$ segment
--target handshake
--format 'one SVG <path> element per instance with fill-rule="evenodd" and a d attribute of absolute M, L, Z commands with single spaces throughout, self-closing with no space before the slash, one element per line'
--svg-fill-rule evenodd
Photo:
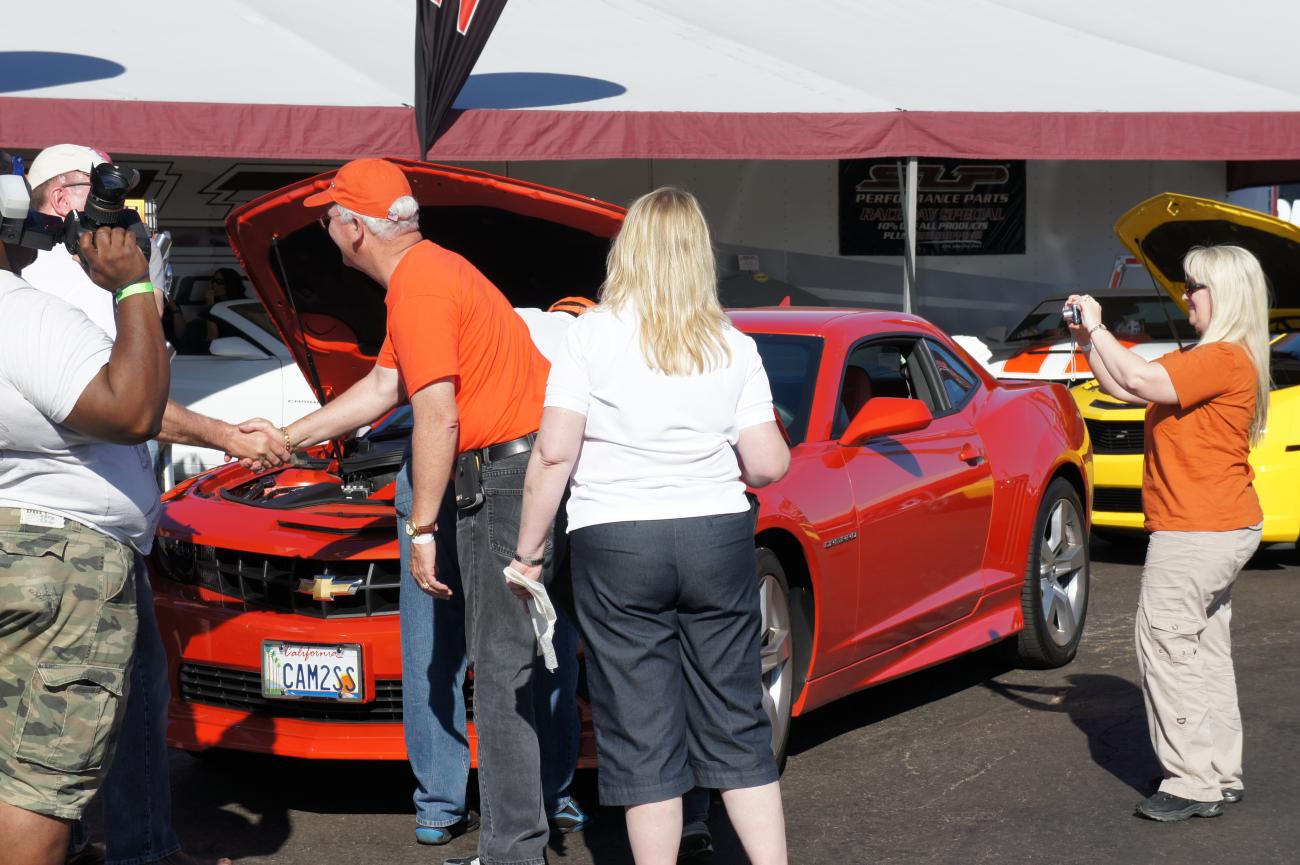
<path fill-rule="evenodd" d="M 241 466 L 253 472 L 262 472 L 288 463 L 292 456 L 291 450 L 287 447 L 283 430 L 264 418 L 254 418 L 235 425 L 227 425 L 223 436 L 219 439 L 228 459 L 238 460 Z"/>

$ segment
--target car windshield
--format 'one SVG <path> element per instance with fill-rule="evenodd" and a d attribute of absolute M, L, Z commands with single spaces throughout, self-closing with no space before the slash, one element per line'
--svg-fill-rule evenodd
<path fill-rule="evenodd" d="M 1120 338 L 1137 342 L 1152 341 L 1174 341 L 1176 335 L 1183 340 L 1194 340 L 1195 336 L 1185 314 L 1174 302 L 1152 295 L 1138 296 L 1115 296 L 1098 298 L 1103 310 L 1103 319 L 1108 329 Z M 1007 341 L 1032 341 L 1068 339 L 1069 334 L 1062 315 L 1063 298 L 1043 301 L 1008 335 Z"/>
<path fill-rule="evenodd" d="M 803 440 L 808 426 L 808 418 L 818 366 L 822 349 L 822 339 L 814 337 L 761 334 L 751 334 L 756 343 L 771 385 L 775 406 L 793 443 L 797 444 Z M 365 436 L 373 441 L 389 440 L 409 436 L 413 425 L 413 416 L 409 405 L 395 410 L 369 431 Z"/>
<path fill-rule="evenodd" d="M 1270 345 L 1270 362 L 1272 386 L 1275 389 L 1300 385 L 1300 332 L 1291 332 L 1277 339 Z"/>
<path fill-rule="evenodd" d="M 278 331 L 269 314 L 259 301 L 251 300 L 229 304 L 229 311 L 247 320 L 273 337 L 278 337 Z"/>

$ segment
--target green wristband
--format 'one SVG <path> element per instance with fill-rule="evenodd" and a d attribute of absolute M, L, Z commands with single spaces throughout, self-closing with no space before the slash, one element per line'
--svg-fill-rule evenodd
<path fill-rule="evenodd" d="M 138 294 L 151 293 L 155 290 L 150 281 L 145 281 L 126 286 L 117 292 L 115 299 L 119 303 L 126 298 Z"/>

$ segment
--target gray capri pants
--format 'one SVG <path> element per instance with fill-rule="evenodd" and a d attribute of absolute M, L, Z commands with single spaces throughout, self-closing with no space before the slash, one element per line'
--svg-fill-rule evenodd
<path fill-rule="evenodd" d="M 669 800 L 697 786 L 722 789 L 753 787 L 777 781 L 778 773 L 771 747 L 770 723 L 762 707 L 760 656 L 761 624 L 754 543 L 754 512 L 602 524 L 577 529 L 569 535 L 575 607 L 586 646 L 588 680 L 599 759 L 598 785 L 602 804 L 629 806 Z"/>

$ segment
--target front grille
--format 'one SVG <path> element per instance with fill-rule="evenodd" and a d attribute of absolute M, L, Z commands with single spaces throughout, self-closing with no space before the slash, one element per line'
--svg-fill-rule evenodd
<path fill-rule="evenodd" d="M 200 560 L 197 570 L 199 582 L 212 590 L 242 600 L 247 607 L 266 608 L 321 618 L 342 618 L 397 614 L 399 608 L 400 564 L 398 560 L 360 561 L 324 561 L 267 555 L 217 548 L 211 554 L 216 562 Z M 354 595 L 338 595 L 331 601 L 318 601 L 300 590 L 304 580 L 310 584 L 317 576 L 329 576 L 339 583 L 358 579 L 362 581 Z"/>
<path fill-rule="evenodd" d="M 1141 488 L 1096 487 L 1094 491 L 1094 511 L 1122 513 L 1143 513 Z"/>
<path fill-rule="evenodd" d="M 179 668 L 179 696 L 186 702 L 226 708 L 249 713 L 253 716 L 329 722 L 351 722 L 400 723 L 402 719 L 402 683 L 400 679 L 375 681 L 375 700 L 364 703 L 338 703 L 300 700 L 267 700 L 261 694 L 261 677 L 259 673 L 185 662 Z M 473 717 L 472 680 L 466 680 L 465 691 L 467 717 Z"/>
<path fill-rule="evenodd" d="M 1095 453 L 1102 454 L 1141 454 L 1144 450 L 1144 421 L 1103 421 L 1088 419 L 1086 423 Z"/>

